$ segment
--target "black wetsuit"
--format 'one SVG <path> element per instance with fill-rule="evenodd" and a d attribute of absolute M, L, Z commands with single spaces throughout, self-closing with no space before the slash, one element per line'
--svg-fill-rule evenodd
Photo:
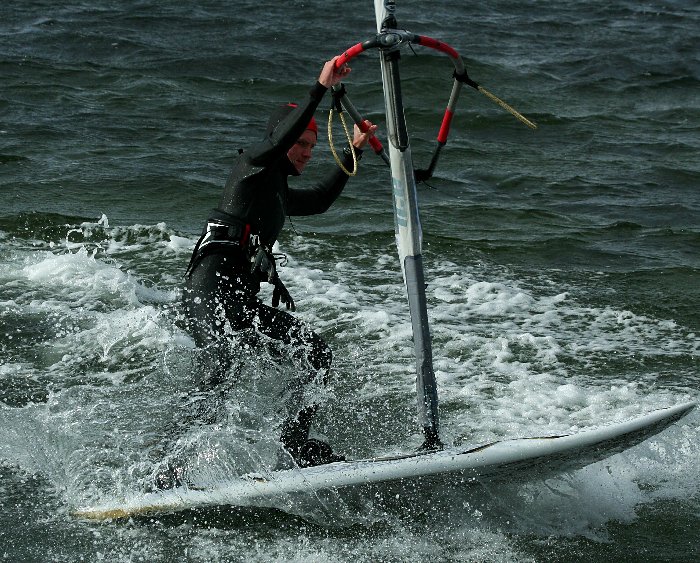
<path fill-rule="evenodd" d="M 326 90 L 319 82 L 310 90 L 307 102 L 296 107 L 281 108 L 271 119 L 264 140 L 239 156 L 230 174 L 218 207 L 209 218 L 202 237 L 194 251 L 187 276 L 184 303 L 190 329 L 203 359 L 197 374 L 198 391 L 210 392 L 226 380 L 231 366 L 225 322 L 235 331 L 253 328 L 260 333 L 294 347 L 295 353 L 305 357 L 312 369 L 299 376 L 298 388 L 319 376 L 325 380 L 331 365 L 332 352 L 325 342 L 306 325 L 285 311 L 265 305 L 257 297 L 262 281 L 268 281 L 267 274 L 259 270 L 250 271 L 256 252 L 263 250 L 274 263 L 270 253 L 288 215 L 311 215 L 325 212 L 341 193 L 349 177 L 338 167 L 320 184 L 305 188 L 289 188 L 287 181 L 288 175 L 299 175 L 286 154 L 305 130 Z M 308 405 L 298 412 L 292 413 L 283 425 L 281 442 L 296 459 L 307 440 L 316 405 Z M 352 155 L 347 148 L 344 157 L 346 167 L 352 166 Z M 214 417 L 215 413 L 204 413 L 201 418 Z"/>

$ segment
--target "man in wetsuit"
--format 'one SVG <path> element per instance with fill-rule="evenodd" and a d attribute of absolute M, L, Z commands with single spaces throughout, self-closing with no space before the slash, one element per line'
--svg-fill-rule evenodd
<path fill-rule="evenodd" d="M 310 370 L 299 376 L 297 396 L 303 386 L 317 378 L 325 383 L 331 364 L 331 350 L 322 339 L 303 323 L 285 311 L 276 308 L 280 301 L 293 311 L 294 301 L 278 276 L 272 249 L 288 215 L 311 215 L 325 212 L 341 193 L 349 177 L 338 166 L 318 185 L 302 188 L 289 188 L 287 177 L 300 175 L 308 162 L 317 139 L 317 129 L 313 114 L 327 90 L 342 80 L 351 70 L 345 66 L 335 70 L 334 59 L 324 64 L 318 80 L 303 103 L 280 106 L 272 115 L 262 141 L 241 153 L 231 171 L 218 207 L 211 212 L 202 236 L 196 246 L 187 272 L 184 305 L 189 326 L 202 357 L 196 389 L 201 395 L 216 393 L 229 374 L 232 362 L 228 345 L 231 331 L 255 331 L 292 347 L 296 354 L 306 360 Z M 281 443 L 299 466 L 309 466 L 344 459 L 332 452 L 330 446 L 318 440 L 308 440 L 309 429 L 318 405 L 312 404 L 290 414 L 282 426 Z M 372 124 L 365 134 L 355 127 L 353 146 L 357 159 L 377 127 Z M 263 280 L 273 285 L 272 307 L 264 304 L 256 297 Z M 213 422 L 217 417 L 210 407 L 195 416 L 202 422 Z M 351 148 L 344 149 L 344 167 L 353 168 Z"/>

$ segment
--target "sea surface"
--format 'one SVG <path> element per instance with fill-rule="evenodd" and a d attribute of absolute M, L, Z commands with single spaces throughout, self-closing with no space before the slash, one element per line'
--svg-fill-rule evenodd
<path fill-rule="evenodd" d="M 144 490 L 157 467 L 153 449 L 175 419 L 191 383 L 194 343 L 183 326 L 180 299 L 185 267 L 207 214 L 216 204 L 237 151 L 258 139 L 274 105 L 304 98 L 326 60 L 375 33 L 373 3 L 311 0 L 287 2 L 142 0 L 78 1 L 4 0 L 0 5 L 0 557 L 10 561 L 150 561 L 697 561 L 700 546 L 700 416 L 697 411 L 660 435 L 604 462 L 551 478 L 476 485 L 458 492 L 426 491 L 430 504 L 363 498 L 361 508 L 311 503 L 277 509 L 217 509 L 95 523 L 73 517 L 73 509 Z M 700 399 L 700 4 L 687 0 L 553 2 L 398 0 L 396 14 L 400 27 L 445 41 L 462 54 L 471 77 L 539 124 L 533 132 L 476 91 L 465 87 L 436 175 L 419 189 L 426 279 L 444 442 L 465 445 L 518 437 L 575 432 L 633 418 L 654 409 Z M 339 200 L 323 216 L 291 218 L 277 248 L 289 258 L 281 273 L 297 303 L 298 313 L 333 347 L 335 364 L 315 433 L 352 458 L 411 451 L 419 446 L 410 319 L 395 246 L 390 173 L 381 160 L 368 152 Z M 269 469 L 277 447 L 276 383 L 300 367 L 263 351 L 243 357 L 243 375 L 231 387 L 222 424 L 189 429 L 176 444 L 217 479 Z M 416 168 L 427 166 L 451 87 L 452 65 L 445 55 L 418 46 L 401 57 L 404 99 Z M 377 53 L 368 52 L 355 59 L 345 85 L 354 104 L 386 133 Z M 314 181 L 335 165 L 325 135 L 329 99 L 317 112 L 321 133 L 312 164 L 294 186 Z M 342 147 L 342 130 L 336 122 L 335 143 Z"/>

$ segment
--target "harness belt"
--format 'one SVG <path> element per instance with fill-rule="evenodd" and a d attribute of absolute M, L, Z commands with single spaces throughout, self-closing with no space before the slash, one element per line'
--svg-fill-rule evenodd
<path fill-rule="evenodd" d="M 243 222 L 223 222 L 217 219 L 209 219 L 206 224 L 202 234 L 197 242 L 193 251 L 192 256 L 185 273 L 186 277 L 190 275 L 195 267 L 206 255 L 219 249 L 230 249 L 234 248 L 244 250 L 248 249 L 252 238 L 258 239 L 255 237 L 251 237 L 251 225 Z"/>
<path fill-rule="evenodd" d="M 269 247 L 261 243 L 258 235 L 251 233 L 252 229 L 250 224 L 239 221 L 232 217 L 222 218 L 223 213 L 215 209 L 215 217 L 208 220 L 201 236 L 196 244 L 184 276 L 190 276 L 197 264 L 207 255 L 220 251 L 224 253 L 239 252 L 243 263 L 251 263 L 251 272 L 274 286 L 272 305 L 276 308 L 281 300 L 288 308 L 295 311 L 295 304 L 288 291 L 279 277 L 276 270 L 275 257 Z"/>

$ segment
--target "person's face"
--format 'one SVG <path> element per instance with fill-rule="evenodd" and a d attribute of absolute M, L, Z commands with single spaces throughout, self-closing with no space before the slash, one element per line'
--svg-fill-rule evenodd
<path fill-rule="evenodd" d="M 296 169 L 299 174 L 301 174 L 312 155 L 312 151 L 315 146 L 317 138 L 315 133 L 310 130 L 306 130 L 289 150 L 287 154 L 290 161 Z"/>

